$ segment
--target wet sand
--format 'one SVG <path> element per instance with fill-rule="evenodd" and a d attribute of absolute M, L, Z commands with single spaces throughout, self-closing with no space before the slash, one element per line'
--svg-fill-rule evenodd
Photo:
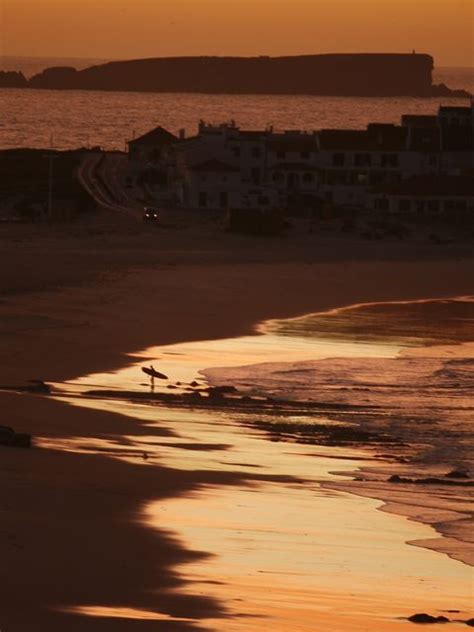
<path fill-rule="evenodd" d="M 15 261 L 11 261 L 13 273 L 0 307 L 1 330 L 0 371 L 1 384 L 22 384 L 33 377 L 58 382 L 78 376 L 115 369 L 129 362 L 129 354 L 153 345 L 252 333 L 254 324 L 269 317 L 286 317 L 364 301 L 434 297 L 468 293 L 474 270 L 471 260 L 423 261 L 384 260 L 350 263 L 350 251 L 342 261 L 314 261 L 308 251 L 287 261 L 243 263 L 245 251 L 231 261 L 225 255 L 213 256 L 205 263 L 197 263 L 198 256 L 160 252 L 161 262 L 144 262 L 141 254 L 137 272 L 130 272 L 135 260 L 128 250 L 105 278 L 91 272 L 91 260 L 68 260 L 76 287 L 69 287 L 68 273 L 58 279 L 55 288 L 42 276 L 49 268 L 51 244 L 34 245 L 37 267 L 27 288 L 22 266 L 15 286 Z M 159 498 L 188 497 L 191 492 L 230 485 L 244 488 L 259 481 L 284 483 L 286 479 L 270 474 L 241 471 L 240 463 L 223 471 L 173 468 L 154 462 L 151 468 L 138 453 L 129 462 L 94 453 L 72 452 L 45 447 L 29 451 L 2 449 L 2 508 L 1 569 L 3 602 L 1 627 L 14 632 L 52 630 L 101 630 L 179 630 L 206 629 L 206 623 L 195 628 L 200 618 L 214 622 L 226 614 L 227 604 L 222 603 L 218 594 L 203 595 L 179 570 L 182 563 L 196 562 L 201 555 L 176 538 L 175 530 L 164 517 L 158 530 L 143 523 L 143 509 Z M 149 430 L 135 420 L 113 412 L 82 409 L 33 395 L 0 393 L 4 423 L 59 443 L 75 438 L 116 442 L 123 436 L 146 436 Z M 88 616 L 78 616 L 69 609 L 80 606 L 105 608 L 92 624 Z M 161 615 L 161 621 L 131 613 L 138 611 Z M 68 251 L 53 251 L 56 263 Z M 165 436 L 171 431 L 165 422 L 159 430 Z"/>

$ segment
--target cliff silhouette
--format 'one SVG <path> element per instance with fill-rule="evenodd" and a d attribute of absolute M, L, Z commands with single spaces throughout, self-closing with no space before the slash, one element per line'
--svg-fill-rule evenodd
<path fill-rule="evenodd" d="M 74 89 L 120 91 L 221 93 L 240 94 L 298 94 L 344 96 L 469 96 L 465 91 L 453 91 L 445 86 L 432 86 L 433 58 L 428 54 L 408 54 L 338 54 L 277 57 L 181 57 L 118 61 L 90 67 L 79 71 L 70 67 L 59 67 L 49 68 L 31 78 L 25 87 L 43 89 Z"/>
<path fill-rule="evenodd" d="M 0 71 L 0 87 L 11 88 L 23 88 L 28 86 L 28 82 L 24 75 L 20 72 L 8 71 Z"/>

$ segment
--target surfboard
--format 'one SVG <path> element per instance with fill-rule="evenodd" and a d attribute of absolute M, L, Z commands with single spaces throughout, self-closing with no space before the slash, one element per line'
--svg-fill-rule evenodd
<path fill-rule="evenodd" d="M 168 376 L 153 369 L 146 367 L 142 367 L 142 371 L 146 374 L 152 377 L 165 380 L 168 379 Z"/>

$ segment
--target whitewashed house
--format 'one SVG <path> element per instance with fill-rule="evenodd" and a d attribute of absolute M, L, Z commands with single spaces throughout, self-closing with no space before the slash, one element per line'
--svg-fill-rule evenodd
<path fill-rule="evenodd" d="M 160 169 L 172 198 L 184 209 L 234 209 L 295 208 L 299 205 L 309 209 L 322 208 L 364 209 L 376 206 L 380 211 L 385 204 L 377 193 L 385 187 L 393 193 L 386 210 L 409 206 L 395 198 L 395 187 L 405 181 L 414 183 L 417 176 L 470 176 L 474 173 L 473 156 L 474 107 L 441 107 L 436 115 L 403 115 L 400 125 L 375 123 L 362 130 L 331 129 L 309 132 L 294 130 L 277 132 L 271 127 L 264 130 L 241 130 L 234 121 L 215 125 L 201 121 L 196 135 L 189 138 L 177 137 L 160 127 L 129 143 L 131 163 L 143 168 L 154 164 Z M 440 206 L 452 204 L 446 198 Z"/>

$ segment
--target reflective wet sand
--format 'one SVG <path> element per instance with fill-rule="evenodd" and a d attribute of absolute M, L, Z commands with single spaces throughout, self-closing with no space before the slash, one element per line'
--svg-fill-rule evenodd
<path fill-rule="evenodd" d="M 202 620 L 202 626 L 217 632 L 274 630 L 278 632 L 326 630 L 332 632 L 363 630 L 392 631 L 411 625 L 403 619 L 417 612 L 448 616 L 452 621 L 472 617 L 472 569 L 465 564 L 425 548 L 413 547 L 406 542 L 431 539 L 437 535 L 432 527 L 378 510 L 383 502 L 325 487 L 345 483 L 349 474 L 358 468 L 374 468 L 381 457 L 373 447 L 316 445 L 268 439 L 268 433 L 253 425 L 255 413 L 170 407 L 119 399 L 120 389 L 149 390 L 149 385 L 141 379 L 140 366 L 151 357 L 154 365 L 182 383 L 196 379 L 198 370 L 207 366 L 236 366 L 266 362 L 304 361 L 332 357 L 336 348 L 338 354 L 344 341 L 298 341 L 271 335 L 146 350 L 128 369 L 113 374 L 88 376 L 64 388 L 69 392 L 63 399 L 72 405 L 116 412 L 134 418 L 145 433 L 100 441 L 81 439 L 43 441 L 46 446 L 76 451 L 94 451 L 152 468 L 157 464 L 190 471 L 240 472 L 244 482 L 236 485 L 204 485 L 191 494 L 172 499 L 151 501 L 137 510 L 137 520 L 154 530 L 170 530 L 190 549 L 211 554 L 180 568 L 181 575 L 190 582 L 187 591 L 217 598 L 226 607 L 227 617 Z M 353 357 L 396 358 L 405 347 L 402 343 L 361 342 L 354 344 L 354 354 L 344 351 Z M 153 617 L 149 614 L 86 604 L 78 611 L 87 616 Z M 91 387 L 117 388 L 118 399 L 87 398 L 80 394 Z M 269 413 L 260 413 L 259 421 L 274 423 Z M 453 622 L 449 629 L 466 629 L 465 623 Z M 327 416 L 326 423 L 338 423 L 337 416 Z"/>

